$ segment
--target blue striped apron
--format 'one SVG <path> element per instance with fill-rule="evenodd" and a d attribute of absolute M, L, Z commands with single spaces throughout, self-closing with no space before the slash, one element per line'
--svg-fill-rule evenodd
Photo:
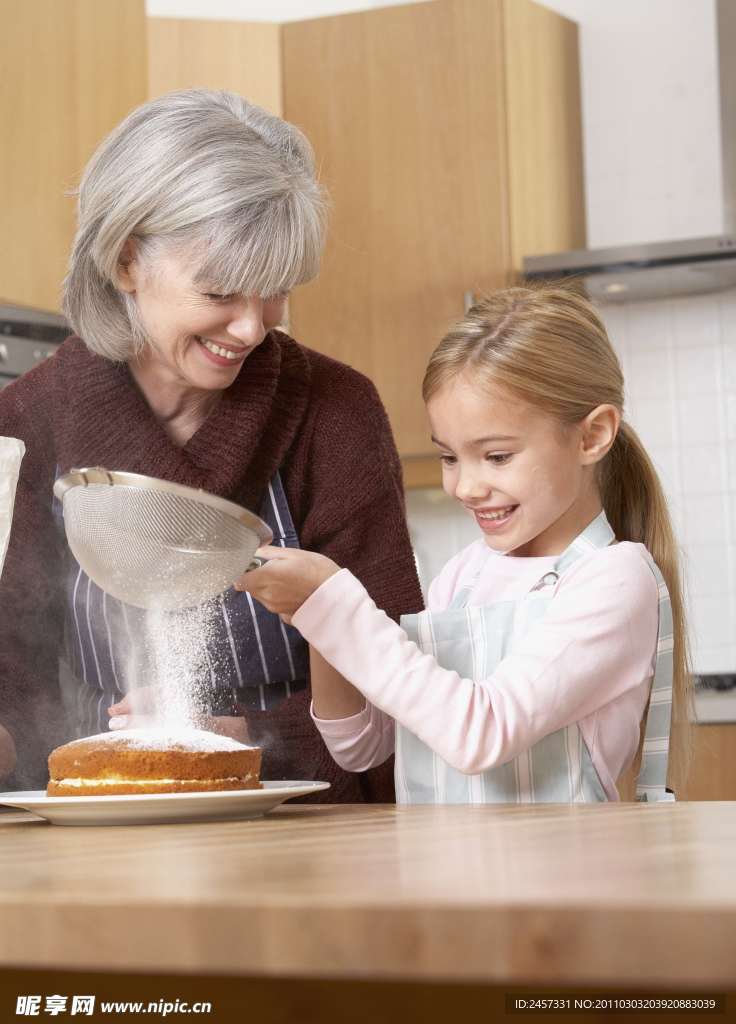
<path fill-rule="evenodd" d="M 197 692 L 206 694 L 206 710 L 212 714 L 227 714 L 234 697 L 244 710 L 267 710 L 309 685 L 309 647 L 297 630 L 245 593 L 230 589 L 193 611 L 158 613 L 171 622 L 172 634 L 176 629 L 176 617 L 198 615 L 203 622 L 201 648 L 197 662 L 202 679 L 198 679 Z M 120 700 L 129 689 L 156 684 L 156 672 L 146 612 L 110 596 L 94 584 L 69 552 L 70 565 L 67 584 L 68 616 L 66 635 L 66 659 L 71 674 L 78 685 L 79 734 L 85 736 L 108 730 L 107 708 Z M 272 529 L 276 546 L 299 548 L 299 543 L 277 470 L 263 495 L 259 515 Z M 54 513 L 63 520 L 63 505 L 54 498 Z"/>
<path fill-rule="evenodd" d="M 577 723 L 573 723 L 546 736 L 512 760 L 476 775 L 465 775 L 447 764 L 418 738 L 396 722 L 396 803 L 594 802 L 607 800 Z M 466 607 L 480 573 L 476 574 L 459 592 L 447 610 L 401 617 L 401 624 L 409 638 L 444 667 L 479 682 L 489 677 L 503 659 L 518 649 L 529 627 L 546 613 L 558 579 L 581 557 L 608 545 L 616 538 L 602 512 L 557 559 L 553 567 L 522 600 Z M 672 616 L 668 591 L 657 565 L 645 556 L 658 584 L 659 602 L 658 643 L 636 800 L 659 801 L 675 799 L 665 788 L 667 769 L 673 669 L 673 641 Z"/>

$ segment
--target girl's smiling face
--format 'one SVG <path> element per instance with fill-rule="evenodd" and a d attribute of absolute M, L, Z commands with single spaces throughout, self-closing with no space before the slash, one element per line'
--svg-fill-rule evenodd
<path fill-rule="evenodd" d="M 612 406 L 598 406 L 580 424 L 567 428 L 522 400 L 497 392 L 488 392 L 461 377 L 432 396 L 426 404 L 434 442 L 442 456 L 444 489 L 475 518 L 490 548 L 528 557 L 560 554 L 602 510 L 594 476 L 595 464 L 609 451 L 614 439 L 620 416 Z"/>
<path fill-rule="evenodd" d="M 194 282 L 196 267 L 179 256 L 165 252 L 156 257 L 153 267 L 143 266 L 134 258 L 121 268 L 119 282 L 121 288 L 135 295 L 139 316 L 152 344 L 135 360 L 140 371 L 184 389 L 220 390 L 228 387 L 235 380 L 245 359 L 281 321 L 285 313 L 286 295 L 267 298 L 220 294 Z"/>

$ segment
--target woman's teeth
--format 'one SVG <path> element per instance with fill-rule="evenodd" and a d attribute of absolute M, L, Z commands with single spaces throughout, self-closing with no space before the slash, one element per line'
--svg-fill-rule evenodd
<path fill-rule="evenodd" d="M 214 354 L 233 360 L 241 357 L 242 353 L 234 352 L 217 345 L 207 339 L 195 335 L 197 341 L 204 347 Z"/>
<path fill-rule="evenodd" d="M 505 518 L 517 507 L 514 505 L 492 512 L 476 512 L 476 516 L 480 519 L 489 520 L 497 520 Z"/>

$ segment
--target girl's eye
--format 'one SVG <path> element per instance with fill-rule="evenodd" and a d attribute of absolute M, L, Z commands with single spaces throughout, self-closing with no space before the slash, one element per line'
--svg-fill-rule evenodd
<path fill-rule="evenodd" d="M 453 456 L 447 455 L 440 455 L 439 457 L 443 465 L 449 466 L 453 466 L 457 463 L 457 458 Z"/>
<path fill-rule="evenodd" d="M 487 456 L 488 461 L 495 465 L 505 465 L 511 458 L 513 453 L 492 453 Z"/>

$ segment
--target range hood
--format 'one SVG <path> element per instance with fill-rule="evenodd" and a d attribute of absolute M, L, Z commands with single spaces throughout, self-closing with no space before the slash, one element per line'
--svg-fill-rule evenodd
<path fill-rule="evenodd" d="M 587 250 L 576 250 L 562 253 L 532 257 L 524 259 L 524 273 L 527 280 L 556 280 L 578 277 L 591 299 L 621 302 L 667 296 L 719 291 L 736 287 L 736 235 Z"/>
<path fill-rule="evenodd" d="M 716 0 L 718 45 L 724 234 L 713 237 L 697 238 L 532 256 L 524 259 L 524 276 L 528 281 L 578 278 L 592 299 L 621 302 L 667 296 L 719 291 L 736 288 L 736 0 Z"/>

